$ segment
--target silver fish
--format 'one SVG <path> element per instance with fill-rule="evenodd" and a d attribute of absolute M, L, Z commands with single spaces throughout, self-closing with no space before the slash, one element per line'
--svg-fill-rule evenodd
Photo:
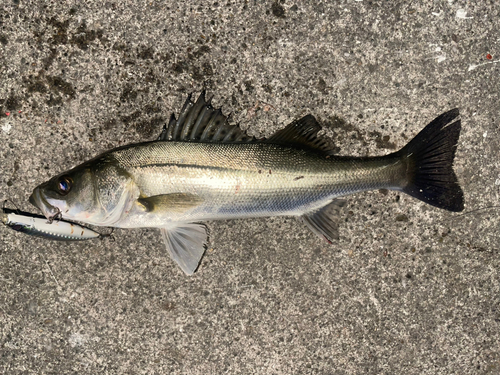
<path fill-rule="evenodd" d="M 382 188 L 401 191 L 434 206 L 452 211 L 462 211 L 464 206 L 463 194 L 452 168 L 453 161 L 461 128 L 458 109 L 454 109 L 436 118 L 400 151 L 382 157 L 343 157 L 334 155 L 327 141 L 316 136 L 321 127 L 311 114 L 293 122 L 266 140 L 259 140 L 249 137 L 238 127 L 229 125 L 220 110 L 215 110 L 202 93 L 195 103 L 189 96 L 178 118 L 173 115 L 157 141 L 129 145 L 112 150 L 55 177 L 35 188 L 30 200 L 49 220 L 57 215 L 88 224 L 123 228 L 160 227 L 169 254 L 180 266 L 186 274 L 192 274 L 197 268 L 205 249 L 207 234 L 202 221 L 288 215 L 299 217 L 312 231 L 331 242 L 338 237 L 335 215 L 339 204 L 336 198 L 358 192 Z"/>
<path fill-rule="evenodd" d="M 69 241 L 84 240 L 100 238 L 102 235 L 86 227 L 76 224 L 60 220 L 48 223 L 47 218 L 41 216 L 19 211 L 15 211 L 4 208 L 2 213 L 0 213 L 0 221 L 7 226 L 16 231 L 31 235 L 59 241 Z"/>

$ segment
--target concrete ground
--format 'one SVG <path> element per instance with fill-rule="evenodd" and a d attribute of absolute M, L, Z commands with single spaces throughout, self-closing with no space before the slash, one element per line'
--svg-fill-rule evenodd
<path fill-rule="evenodd" d="M 459 107 L 463 126 L 454 166 L 466 197 L 465 215 L 445 212 L 395 192 L 377 191 L 350 196 L 343 211 L 339 242 L 327 245 L 292 217 L 207 223 L 212 236 L 198 273 L 188 278 L 169 259 L 157 230 L 115 230 L 113 239 L 73 244 L 30 237 L 0 226 L 0 374 L 500 374 L 500 266 L 498 210 L 500 190 L 499 149 L 500 4 L 495 1 L 237 1 L 75 1 L 4 0 L 0 6 L 0 199 L 8 199 L 25 211 L 37 212 L 27 201 L 33 188 L 53 175 L 118 145 L 154 139 L 172 111 L 178 112 L 187 94 L 205 88 L 214 95 L 214 102 L 252 135 L 268 136 L 299 116 L 314 114 L 343 155 L 383 155 L 401 147 L 433 118 L 450 108 Z"/>

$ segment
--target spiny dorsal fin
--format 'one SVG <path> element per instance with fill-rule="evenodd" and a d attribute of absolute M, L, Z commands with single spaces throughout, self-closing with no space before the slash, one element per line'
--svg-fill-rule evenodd
<path fill-rule="evenodd" d="M 297 147 L 296 148 L 319 151 L 323 154 L 329 155 L 333 155 L 333 147 L 327 139 L 317 137 L 317 134 L 322 128 L 313 116 L 309 114 L 298 120 L 295 120 L 283 129 L 275 133 L 269 138 L 264 141 L 267 143 L 278 144 Z"/>
<path fill-rule="evenodd" d="M 164 127 L 158 139 L 160 141 L 177 141 L 200 142 L 239 143 L 252 142 L 255 138 L 247 136 L 238 126 L 228 124 L 227 117 L 223 115 L 220 109 L 214 109 L 210 103 L 210 100 L 205 100 L 205 91 L 203 91 L 195 102 L 191 101 L 192 95 L 189 95 L 179 115 L 178 120 L 173 113 L 168 124 Z"/>

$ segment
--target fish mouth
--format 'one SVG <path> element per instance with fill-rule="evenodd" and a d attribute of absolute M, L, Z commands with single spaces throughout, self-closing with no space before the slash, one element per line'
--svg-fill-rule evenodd
<path fill-rule="evenodd" d="M 33 192 L 29 198 L 29 202 L 40 210 L 50 223 L 57 217 L 61 216 L 60 209 L 49 204 L 42 194 L 39 188 L 36 188 Z"/>

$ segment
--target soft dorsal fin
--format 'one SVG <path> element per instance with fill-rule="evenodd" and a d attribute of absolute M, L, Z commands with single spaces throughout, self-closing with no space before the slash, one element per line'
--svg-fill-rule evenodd
<path fill-rule="evenodd" d="M 210 103 L 210 100 L 205 100 L 205 91 L 203 91 L 195 102 L 191 101 L 192 95 L 189 95 L 179 115 L 178 120 L 173 113 L 167 126 L 166 124 L 157 140 L 162 141 L 209 142 L 232 143 L 244 143 L 254 141 L 254 138 L 248 136 L 237 126 L 228 124 L 227 119 L 220 109 L 214 109 Z"/>
<path fill-rule="evenodd" d="M 317 137 L 317 134 L 322 128 L 313 116 L 309 114 L 298 120 L 295 120 L 283 129 L 278 131 L 269 138 L 264 141 L 267 143 L 278 144 L 297 147 L 296 148 L 311 150 L 318 152 L 319 150 L 322 154 L 333 155 L 333 147 L 327 139 Z"/>

